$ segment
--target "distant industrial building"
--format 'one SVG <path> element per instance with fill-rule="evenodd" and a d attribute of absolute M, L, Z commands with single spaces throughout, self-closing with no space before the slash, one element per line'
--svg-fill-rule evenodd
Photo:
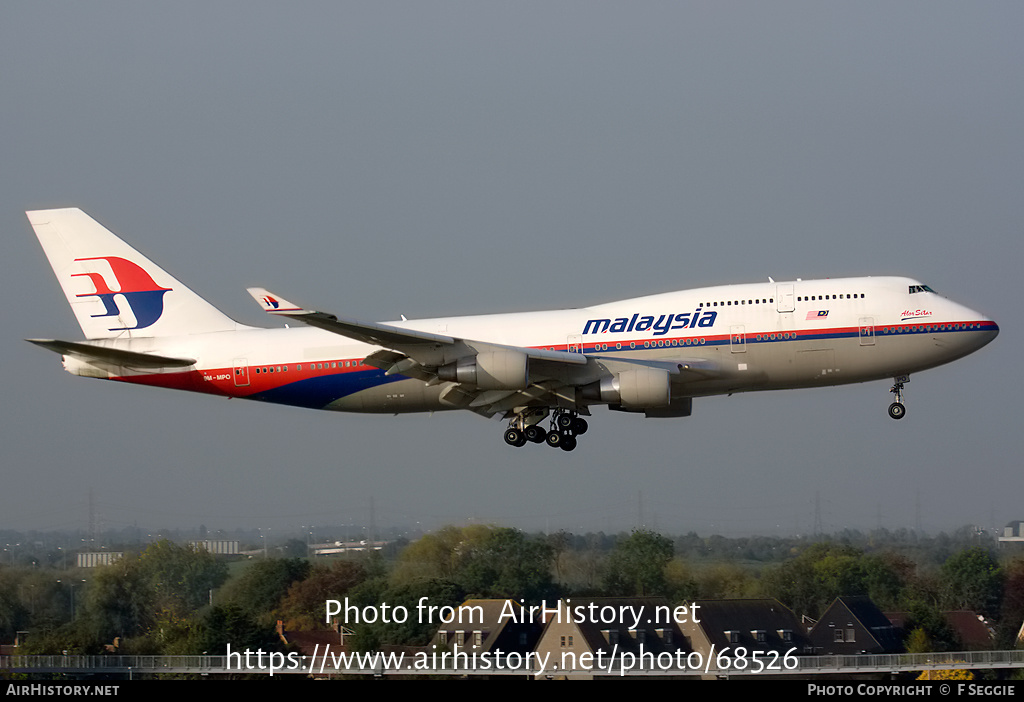
<path fill-rule="evenodd" d="M 235 540 L 195 540 L 188 543 L 198 550 L 201 548 L 214 555 L 237 555 L 240 553 L 239 548 L 239 541 Z"/>
<path fill-rule="evenodd" d="M 351 552 L 359 552 L 373 550 L 380 550 L 389 543 L 385 541 L 364 541 L 350 541 L 346 542 L 338 541 L 331 543 L 314 544 L 309 547 L 314 556 L 331 556 L 340 555 Z"/>
<path fill-rule="evenodd" d="M 1024 524 L 1021 520 L 1010 521 L 1004 528 L 1003 535 L 997 539 L 1001 542 L 1019 542 L 1024 541 L 1024 533 L 1022 533 L 1022 524 Z"/>
<path fill-rule="evenodd" d="M 111 565 L 116 561 L 123 557 L 123 552 L 107 552 L 81 552 L 77 554 L 77 567 L 82 568 L 90 568 Z"/>

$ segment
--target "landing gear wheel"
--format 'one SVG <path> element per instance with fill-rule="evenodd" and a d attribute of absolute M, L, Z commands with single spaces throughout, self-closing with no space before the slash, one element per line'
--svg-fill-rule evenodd
<path fill-rule="evenodd" d="M 506 443 L 512 446 L 519 447 L 524 446 L 527 440 L 523 432 L 514 428 L 509 428 L 504 435 L 504 439 Z"/>
<path fill-rule="evenodd" d="M 553 448 L 561 447 L 567 436 L 556 430 L 552 430 L 546 434 L 546 443 Z"/>
<path fill-rule="evenodd" d="M 559 445 L 561 449 L 568 452 L 574 450 L 577 445 L 577 441 L 575 437 L 571 435 L 563 435 L 562 439 Z"/>
<path fill-rule="evenodd" d="M 588 424 L 586 420 L 582 418 L 576 417 L 573 420 L 571 426 L 572 431 L 576 436 L 585 434 L 588 428 Z"/>
<path fill-rule="evenodd" d="M 531 425 L 526 428 L 524 433 L 527 440 L 534 443 L 543 443 L 546 439 L 546 433 L 543 428 L 537 425 Z"/>
<path fill-rule="evenodd" d="M 556 417 L 555 422 L 556 427 L 561 430 L 566 430 L 572 427 L 574 420 L 573 415 L 567 413 L 565 414 L 560 414 Z"/>
<path fill-rule="evenodd" d="M 894 420 L 898 420 L 904 417 L 906 413 L 906 409 L 903 403 L 903 391 L 905 383 L 910 381 L 910 376 L 905 375 L 903 376 L 898 376 L 894 378 L 894 384 L 890 390 L 894 397 L 894 402 L 889 406 L 888 411 L 889 416 Z"/>

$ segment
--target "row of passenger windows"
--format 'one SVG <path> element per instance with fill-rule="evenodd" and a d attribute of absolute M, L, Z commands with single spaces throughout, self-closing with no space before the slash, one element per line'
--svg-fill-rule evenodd
<path fill-rule="evenodd" d="M 860 299 L 865 298 L 865 294 L 861 293 L 862 294 L 845 294 L 845 298 L 843 294 L 822 295 L 812 296 L 798 296 L 796 301 L 819 301 L 823 300 Z"/>
<path fill-rule="evenodd" d="M 643 341 L 644 348 L 703 345 L 707 342 L 705 338 L 687 338 L 683 339 L 674 339 L 650 341 Z M 610 344 L 595 344 L 594 348 L 598 351 L 605 351 L 610 349 Z M 633 349 L 638 348 L 639 342 L 628 342 L 628 348 Z M 627 345 L 622 343 L 616 343 L 614 346 L 615 350 L 621 350 Z"/>
<path fill-rule="evenodd" d="M 761 299 L 733 300 L 708 302 L 700 303 L 700 308 L 709 307 L 741 305 L 774 304 L 774 298 L 763 298 Z M 798 296 L 796 301 L 808 301 L 850 299 L 861 299 L 865 298 L 865 294 L 862 293 L 858 294 L 836 294 L 828 295 Z M 927 286 L 910 286 L 913 287 L 918 287 L 927 289 Z"/>
<path fill-rule="evenodd" d="M 766 304 L 773 303 L 775 299 L 771 298 L 767 298 L 765 299 L 756 299 L 721 301 L 699 303 L 700 308 L 721 306 Z"/>
<path fill-rule="evenodd" d="M 977 323 L 938 323 L 940 324 L 917 325 L 904 325 L 882 328 L 883 333 L 929 332 L 936 331 L 956 331 L 976 329 L 980 329 L 981 325 Z"/>
<path fill-rule="evenodd" d="M 359 361 L 345 361 L 343 362 L 313 363 L 308 365 L 310 370 L 326 370 L 342 368 L 360 367 Z M 290 366 L 255 367 L 255 374 L 279 373 L 288 372 Z M 296 371 L 302 371 L 303 367 L 301 363 L 296 366 Z"/>

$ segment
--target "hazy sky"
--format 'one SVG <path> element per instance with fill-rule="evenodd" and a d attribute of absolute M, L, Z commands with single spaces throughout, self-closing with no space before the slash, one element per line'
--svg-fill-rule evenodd
<path fill-rule="evenodd" d="M 660 530 L 727 534 L 807 532 L 813 524 L 817 494 L 823 528 L 998 526 L 1024 516 L 1019 293 L 1024 207 L 1024 7 L 1020 2 L 319 2 L 4 2 L 0 7 L 0 216 L 6 244 L 0 279 L 5 300 L 0 528 L 85 528 L 90 487 L 105 527 L 260 526 L 282 531 L 306 524 L 366 522 L 372 496 L 378 524 L 434 527 L 473 520 L 532 529 L 625 530 L 640 520 Z M 59 357 L 22 341 L 32 337 L 79 339 L 81 334 L 24 216 L 25 209 L 80 206 L 237 320 L 272 326 L 244 290 L 257 284 L 321 309 L 370 320 L 569 307 L 708 284 L 854 275 L 906 274 L 995 319 L 1003 331 L 993 345 L 952 365 L 915 375 L 907 388 L 908 417 L 897 423 L 886 417 L 890 383 L 698 399 L 690 419 L 648 420 L 599 408 L 575 453 L 503 444 L 501 423 L 460 412 L 386 417 L 317 412 L 75 378 L 62 371 Z"/>

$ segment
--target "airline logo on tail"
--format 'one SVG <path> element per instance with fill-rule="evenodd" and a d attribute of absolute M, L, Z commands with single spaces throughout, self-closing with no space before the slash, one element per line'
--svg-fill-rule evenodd
<path fill-rule="evenodd" d="M 160 287 L 144 269 L 132 262 L 121 257 L 110 256 L 74 259 L 78 262 L 102 260 L 108 262 L 118 289 L 112 290 L 102 273 L 97 272 L 72 274 L 72 277 L 89 277 L 96 292 L 76 295 L 76 297 L 98 297 L 104 305 L 105 312 L 91 317 L 120 317 L 120 311 L 114 299 L 115 295 L 121 295 L 130 308 L 136 320 L 135 327 L 112 327 L 108 331 L 119 331 L 143 329 L 155 324 L 164 313 L 163 295 L 173 289 Z"/>

